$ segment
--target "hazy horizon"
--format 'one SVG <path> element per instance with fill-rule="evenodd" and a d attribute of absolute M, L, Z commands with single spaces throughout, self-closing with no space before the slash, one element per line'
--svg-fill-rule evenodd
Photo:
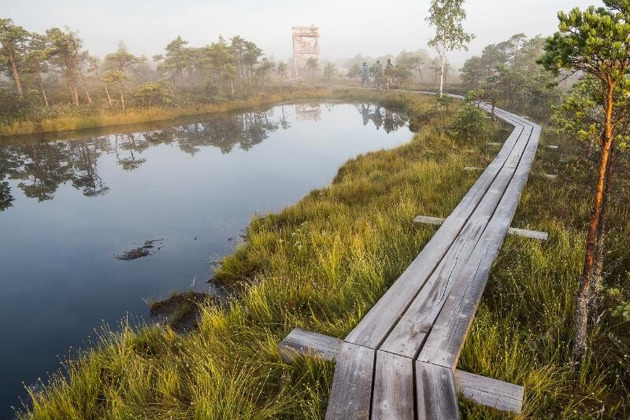
<path fill-rule="evenodd" d="M 263 2 L 248 0 L 236 0 L 228 3 L 196 0 L 178 3 L 162 0 L 139 0 L 132 3 L 119 0 L 113 0 L 108 3 L 95 3 L 73 0 L 51 2 L 43 0 L 24 0 L 4 5 L 2 14 L 30 31 L 41 32 L 53 26 L 67 26 L 79 32 L 85 49 L 101 57 L 116 49 L 119 41 L 124 41 L 131 53 L 149 57 L 162 52 L 167 43 L 180 35 L 192 46 L 199 47 L 217 40 L 219 35 L 229 38 L 238 35 L 257 43 L 267 56 L 286 61 L 291 57 L 291 26 L 316 24 L 320 29 L 321 58 L 333 61 L 351 57 L 359 53 L 374 57 L 406 50 L 429 49 L 426 44 L 432 35 L 432 30 L 425 22 L 429 5 L 428 1 L 393 0 L 387 3 L 370 1 L 343 3 L 324 0 L 314 3 L 271 0 Z M 469 56 L 480 53 L 486 45 L 503 41 L 514 34 L 523 32 L 528 36 L 549 35 L 557 30 L 557 12 L 575 7 L 583 8 L 595 3 L 591 0 L 523 1 L 505 6 L 506 2 L 498 0 L 469 0 L 464 3 L 468 16 L 464 26 L 467 31 L 475 34 L 476 38 L 469 46 L 469 52 L 458 52 L 448 55 L 453 65 L 460 65 Z"/>

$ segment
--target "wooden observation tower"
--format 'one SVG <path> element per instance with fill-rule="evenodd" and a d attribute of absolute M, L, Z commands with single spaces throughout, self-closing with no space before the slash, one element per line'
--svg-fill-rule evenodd
<path fill-rule="evenodd" d="M 297 79 L 299 80 L 300 76 L 301 70 L 305 68 L 308 59 L 313 58 L 319 61 L 319 28 L 313 25 L 309 26 L 296 26 L 292 27 L 293 33 L 293 69 Z"/>

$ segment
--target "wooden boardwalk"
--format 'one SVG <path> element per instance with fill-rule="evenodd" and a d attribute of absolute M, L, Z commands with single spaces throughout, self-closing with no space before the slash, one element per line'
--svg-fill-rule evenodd
<path fill-rule="evenodd" d="M 441 223 L 440 228 L 417 257 L 344 340 L 296 330 L 279 345 L 288 359 L 295 355 L 313 353 L 325 358 L 336 360 L 335 373 L 326 416 L 326 420 L 375 419 L 459 419 L 457 400 L 458 391 L 480 403 L 509 411 L 520 412 L 523 396 L 523 387 L 456 370 L 457 362 L 495 259 L 508 232 L 537 149 L 541 126 L 515 115 L 496 108 L 495 115 L 515 127 L 496 156 L 450 215 L 443 221 L 435 219 L 430 223 Z"/>

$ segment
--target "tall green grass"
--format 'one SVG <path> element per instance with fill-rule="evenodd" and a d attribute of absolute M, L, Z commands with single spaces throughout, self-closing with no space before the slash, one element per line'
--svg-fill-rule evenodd
<path fill-rule="evenodd" d="M 33 392 L 33 407 L 21 416 L 25 419 L 260 419 L 265 418 L 322 419 L 332 379 L 333 364 L 303 357 L 291 366 L 282 362 L 276 346 L 295 326 L 339 337 L 346 335 L 415 257 L 435 231 L 435 227 L 411 223 L 417 214 L 447 217 L 479 174 L 462 171 L 462 167 L 485 165 L 493 155 L 484 141 L 464 142 L 450 138 L 443 130 L 449 123 L 453 109 L 435 114 L 432 99 L 400 94 L 374 96 L 372 92 L 367 97 L 424 117 L 421 130 L 409 143 L 394 150 L 369 153 L 345 163 L 330 186 L 312 192 L 301 201 L 279 213 L 253 219 L 248 229 L 245 243 L 223 261 L 216 273 L 217 282 L 241 288 L 241 296 L 224 307 L 204 306 L 198 330 L 181 336 L 164 327 L 123 327 L 122 332 L 103 331 L 98 342 L 80 358 L 68 362 L 65 376 L 55 375 L 41 392 Z M 602 406 L 606 417 L 627 418 L 630 413 L 628 382 L 627 337 L 612 318 L 595 334 L 593 352 L 578 374 L 571 373 L 570 341 L 573 295 L 581 261 L 583 236 L 576 221 L 583 218 L 589 206 L 580 204 L 589 197 L 577 175 L 566 167 L 561 182 L 532 175 L 515 220 L 515 225 L 550 231 L 551 239 L 544 243 L 522 238 L 508 238 L 500 254 L 462 354 L 460 368 L 527 386 L 523 417 L 581 419 L 595 416 Z M 462 401 L 462 410 L 466 418 L 503 418 L 509 415 Z M 507 131 L 495 125 L 493 140 L 506 139 Z M 359 98 L 366 93 L 339 91 L 337 96 Z M 536 162 L 535 173 L 545 170 L 545 163 Z M 542 159 L 555 160 L 554 154 L 542 153 Z M 618 245 L 614 252 L 628 252 Z"/>

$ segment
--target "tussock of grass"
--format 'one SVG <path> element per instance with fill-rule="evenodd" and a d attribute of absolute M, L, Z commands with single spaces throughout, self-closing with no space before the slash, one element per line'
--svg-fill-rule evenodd
<path fill-rule="evenodd" d="M 168 328 L 144 327 L 136 331 L 126 325 L 120 334 L 104 331 L 97 346 L 82 358 L 69 363 L 66 377 L 55 376 L 42 393 L 33 395 L 34 407 L 22 418 L 37 419 L 201 418 L 206 419 L 268 418 L 318 419 L 323 417 L 332 379 L 333 364 L 305 358 L 290 366 L 281 361 L 276 346 L 294 326 L 339 337 L 345 336 L 415 257 L 435 231 L 435 227 L 411 223 L 415 215 L 447 216 L 478 176 L 461 170 L 468 164 L 483 165 L 489 158 L 484 142 L 463 144 L 445 136 L 440 128 L 449 123 L 448 114 L 430 118 L 410 143 L 391 151 L 370 152 L 343 165 L 331 186 L 318 190 L 278 214 L 255 218 L 248 229 L 246 244 L 224 260 L 216 275 L 218 282 L 242 287 L 241 298 L 223 307 L 204 305 L 197 331 L 178 336 Z M 581 261 L 582 235 L 572 224 L 585 210 L 576 200 L 552 206 L 553 200 L 567 200 L 567 191 L 579 191 L 568 174 L 562 185 L 534 177 L 530 182 L 515 220 L 518 225 L 549 231 L 552 239 L 545 243 L 509 236 L 497 262 L 459 363 L 462 369 L 526 385 L 526 399 L 523 417 L 576 419 L 593 416 L 603 405 L 606 416 L 627 418 L 630 411 L 628 400 L 626 347 L 609 339 L 598 347 L 578 375 L 571 374 L 569 348 L 575 284 Z M 404 95 L 392 95 L 380 100 L 418 114 L 431 109 L 430 99 Z M 503 418 L 509 415 L 462 401 L 462 410 L 466 418 Z M 596 338 L 621 331 L 604 324 Z M 359 93 L 337 92 L 342 95 L 359 97 Z M 507 135 L 495 129 L 497 139 Z M 628 252 L 619 245 L 615 252 Z"/>

